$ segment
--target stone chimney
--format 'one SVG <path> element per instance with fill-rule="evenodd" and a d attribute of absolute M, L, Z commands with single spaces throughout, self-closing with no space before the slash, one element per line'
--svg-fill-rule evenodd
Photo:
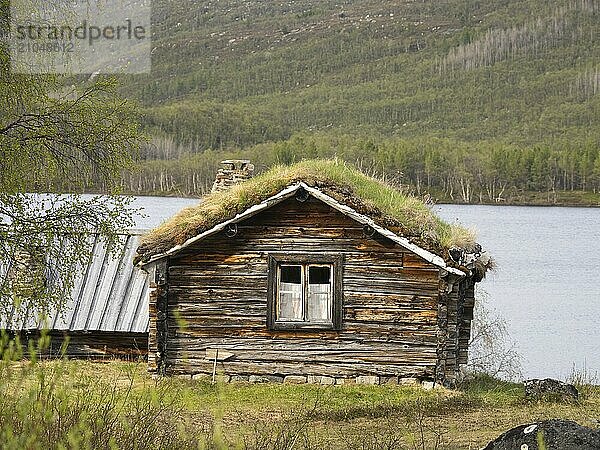
<path fill-rule="evenodd" d="M 248 160 L 223 160 L 220 164 L 211 192 L 217 192 L 227 190 L 233 185 L 247 180 L 253 176 L 254 172 L 254 165 Z"/>

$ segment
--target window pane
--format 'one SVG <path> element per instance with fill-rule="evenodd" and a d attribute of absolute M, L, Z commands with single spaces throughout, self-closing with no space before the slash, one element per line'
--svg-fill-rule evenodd
<path fill-rule="evenodd" d="M 278 308 L 277 320 L 298 321 L 303 321 L 302 282 L 302 271 L 301 266 L 285 266 L 281 265 L 279 273 L 278 299 L 279 303 Z"/>
<path fill-rule="evenodd" d="M 331 266 L 309 266 L 308 270 L 309 274 L 308 293 L 308 320 L 314 322 L 331 322 L 332 298 Z"/>
<path fill-rule="evenodd" d="M 297 265 L 298 266 L 282 265 L 280 268 L 280 281 L 283 283 L 288 283 L 301 284 L 301 266 Z"/>
<path fill-rule="evenodd" d="M 331 270 L 330 266 L 320 266 L 310 265 L 309 268 L 309 284 L 330 284 L 330 278 Z"/>

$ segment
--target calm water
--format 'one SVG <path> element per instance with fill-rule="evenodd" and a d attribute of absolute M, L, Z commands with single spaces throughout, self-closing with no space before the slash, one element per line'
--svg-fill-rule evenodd
<path fill-rule="evenodd" d="M 198 204 L 199 199 L 160 197 L 156 197 L 147 196 L 143 197 L 136 197 L 131 206 L 135 209 L 141 209 L 143 216 L 136 216 L 136 227 L 142 229 L 151 229 L 159 225 L 170 218 L 182 209 L 186 207 Z"/>
<path fill-rule="evenodd" d="M 570 374 L 574 365 L 579 369 L 586 368 L 590 373 L 600 372 L 600 209 L 569 208 L 454 205 L 439 205 L 435 211 L 448 221 L 457 221 L 478 231 L 478 240 L 496 258 L 498 269 L 480 284 L 488 296 L 488 304 L 508 321 L 510 334 L 523 358 L 523 372 L 526 377 L 553 377 L 564 378 Z M 138 219 L 138 228 L 150 228 L 158 225 L 184 207 L 196 204 L 198 199 L 138 197 L 134 206 L 144 208 L 148 217 Z"/>
<path fill-rule="evenodd" d="M 440 205 L 435 210 L 448 221 L 457 221 L 478 231 L 478 239 L 497 261 L 499 268 L 480 285 L 489 295 L 488 302 L 508 321 L 510 333 L 523 357 L 523 372 L 526 377 L 553 377 L 564 378 L 570 374 L 574 365 L 579 369 L 585 368 L 593 374 L 600 371 L 600 209 L 548 207 L 532 207 Z"/>

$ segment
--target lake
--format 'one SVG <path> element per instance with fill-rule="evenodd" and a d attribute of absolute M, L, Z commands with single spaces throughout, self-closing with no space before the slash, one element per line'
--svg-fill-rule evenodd
<path fill-rule="evenodd" d="M 510 334 L 523 358 L 523 373 L 525 377 L 552 377 L 564 379 L 570 374 L 574 366 L 579 370 L 585 369 L 592 374 L 600 373 L 600 285 L 598 278 L 600 270 L 600 209 L 586 208 L 492 206 L 469 205 L 437 205 L 434 210 L 444 219 L 451 222 L 457 221 L 478 231 L 478 241 L 493 255 L 498 268 L 479 285 L 486 294 L 488 306 L 494 308 L 508 323 Z M 146 197 L 137 197 L 134 206 L 143 208 L 148 217 L 138 219 L 138 228 L 150 228 L 156 226 L 182 208 L 198 203 L 197 199 Z"/>
<path fill-rule="evenodd" d="M 579 370 L 586 369 L 593 374 L 600 372 L 600 287 L 598 280 L 600 268 L 600 209 L 588 208 L 457 205 L 440 205 L 434 209 L 447 221 L 457 221 L 478 231 L 478 240 L 492 255 L 498 264 L 498 269 L 479 285 L 490 295 L 488 301 L 508 322 L 509 330 L 523 358 L 523 370 L 525 377 L 551 377 L 564 378 L 570 374 L 574 366 Z"/>

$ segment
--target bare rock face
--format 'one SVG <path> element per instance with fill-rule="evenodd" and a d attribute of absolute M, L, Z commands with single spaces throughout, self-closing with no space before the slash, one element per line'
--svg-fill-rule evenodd
<path fill-rule="evenodd" d="M 575 386 L 558 380 L 548 378 L 546 379 L 533 379 L 524 381 L 525 397 L 532 400 L 549 399 L 578 400 L 579 394 Z"/>
<path fill-rule="evenodd" d="M 549 420 L 532 424 L 522 425 L 509 430 L 487 445 L 483 450 L 539 450 L 543 449 L 552 450 L 600 450 L 600 431 L 581 426 L 575 422 L 564 420 Z"/>

